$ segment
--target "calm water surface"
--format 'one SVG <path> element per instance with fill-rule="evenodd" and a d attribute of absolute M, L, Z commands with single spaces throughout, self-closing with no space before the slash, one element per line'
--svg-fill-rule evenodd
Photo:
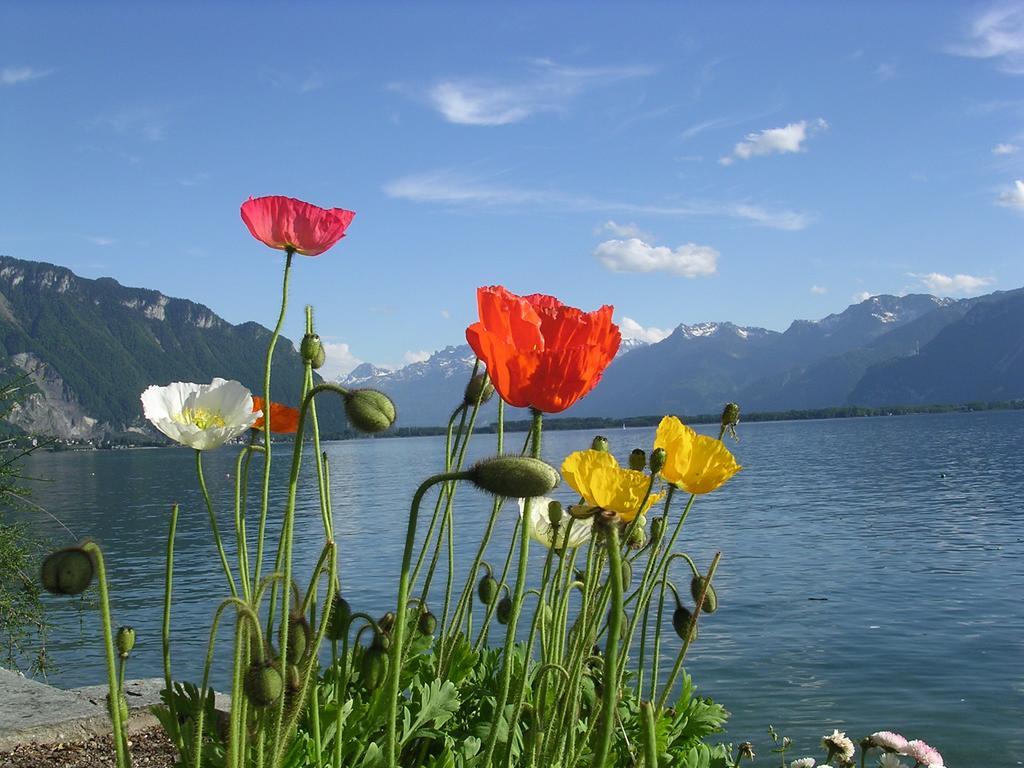
<path fill-rule="evenodd" d="M 1024 439 L 1024 412 L 742 424 L 742 442 L 731 446 L 745 469 L 722 489 L 698 500 L 684 530 L 685 548 L 705 569 L 717 549 L 724 553 L 716 581 L 722 608 L 705 619 L 687 665 L 701 691 L 734 711 L 727 736 L 736 741 L 750 739 L 767 751 L 765 730 L 769 722 L 814 755 L 820 735 L 838 726 L 855 736 L 890 728 L 939 746 L 950 766 L 1019 766 L 1024 752 L 1024 481 L 1020 457 Z M 174 670 L 176 678 L 199 680 L 213 606 L 226 589 L 195 482 L 193 454 L 183 448 L 37 455 L 28 462 L 27 474 L 53 480 L 34 484 L 35 499 L 75 533 L 99 541 L 107 556 L 115 622 L 135 625 L 140 639 L 128 669 L 131 676 L 162 676 L 160 637 L 164 552 L 170 502 L 182 503 L 176 550 Z M 355 608 L 378 614 L 393 607 L 409 500 L 419 481 L 437 471 L 443 444 L 438 437 L 329 443 L 335 527 L 340 539 L 344 590 Z M 95 611 L 78 612 L 66 601 L 52 600 L 51 654 L 61 668 L 50 681 L 68 687 L 104 681 Z M 459 562 L 466 568 L 490 507 L 487 498 L 466 487 L 456 499 Z M 307 478 L 298 503 L 299 572 L 309 573 L 322 541 L 313 484 Z M 228 532 L 237 451 L 223 448 L 206 456 L 206 475 Z M 570 451 L 589 447 L 591 432 L 547 432 L 543 455 L 557 466 Z M 633 447 L 650 448 L 653 428 L 610 432 L 613 449 L 623 462 Z M 488 558 L 500 562 L 515 516 L 508 508 Z M 45 516 L 33 514 L 39 530 L 59 542 L 71 538 Z M 274 488 L 283 489 L 287 450 L 277 449 Z M 494 452 L 493 436 L 480 436 L 470 451 L 478 456 Z M 279 491 L 272 504 L 278 514 L 284 499 Z M 509 435 L 508 445 L 521 445 L 522 435 Z"/>

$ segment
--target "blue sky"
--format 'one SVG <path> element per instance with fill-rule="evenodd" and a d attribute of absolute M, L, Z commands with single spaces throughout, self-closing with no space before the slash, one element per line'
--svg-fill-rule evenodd
<path fill-rule="evenodd" d="M 1024 3 L 858 3 L 588 4 L 124 4 L 39 2 L 0 5 L 0 253 L 66 265 L 85 277 L 104 276 L 202 302 L 232 322 L 275 320 L 281 258 L 248 236 L 237 208 L 250 195 L 282 194 L 358 212 L 347 238 L 322 257 L 297 259 L 289 335 L 301 335 L 301 304 L 313 303 L 335 373 L 362 361 L 395 366 L 464 339 L 464 327 L 475 319 L 475 287 L 498 282 L 519 293 L 544 292 L 587 310 L 611 303 L 626 334 L 655 339 L 678 324 L 717 320 L 782 329 L 794 318 L 817 318 L 842 309 L 862 294 L 924 292 L 961 296 L 1024 286 Z"/>

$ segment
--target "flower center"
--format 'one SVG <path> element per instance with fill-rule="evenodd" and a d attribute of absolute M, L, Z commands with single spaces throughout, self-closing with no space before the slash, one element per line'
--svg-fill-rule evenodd
<path fill-rule="evenodd" d="M 221 428 L 227 425 L 222 415 L 218 412 L 203 408 L 184 408 L 181 413 L 173 417 L 175 421 L 181 424 L 188 424 L 193 425 L 203 430 L 210 428 Z"/>

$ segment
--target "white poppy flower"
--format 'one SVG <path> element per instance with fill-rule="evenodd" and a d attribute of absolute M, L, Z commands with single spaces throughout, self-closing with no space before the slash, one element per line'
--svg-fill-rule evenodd
<path fill-rule="evenodd" d="M 555 527 L 551 524 L 548 511 L 549 505 L 553 500 L 548 497 L 533 497 L 530 507 L 530 532 L 531 538 L 549 548 L 554 546 L 558 549 L 579 547 L 590 539 L 592 531 L 593 516 L 582 520 L 576 519 L 565 512 L 557 530 L 557 547 L 555 543 Z M 521 519 L 524 513 L 526 499 L 518 499 Z"/>
<path fill-rule="evenodd" d="M 216 378 L 209 384 L 175 382 L 165 386 L 150 385 L 141 395 L 145 417 L 161 432 L 177 442 L 198 450 L 208 450 L 218 447 L 227 441 L 244 433 L 262 415 L 262 411 L 254 411 L 251 392 L 237 381 Z"/>
<path fill-rule="evenodd" d="M 789 764 L 789 768 L 814 768 L 816 761 L 814 757 L 805 757 L 793 761 Z"/>

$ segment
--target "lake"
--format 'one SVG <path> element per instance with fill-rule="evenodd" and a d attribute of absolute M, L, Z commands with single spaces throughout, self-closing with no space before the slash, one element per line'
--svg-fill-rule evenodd
<path fill-rule="evenodd" d="M 1024 442 L 1024 411 L 742 424 L 740 443 L 728 443 L 745 469 L 720 490 L 698 499 L 683 531 L 684 547 L 704 569 L 718 549 L 724 554 L 715 580 L 721 610 L 705 618 L 686 664 L 700 691 L 733 711 L 727 738 L 754 741 L 768 757 L 767 725 L 796 739 L 798 752 L 821 757 L 817 741 L 836 726 L 856 738 L 886 728 L 938 746 L 950 766 L 1019 766 L 1024 752 L 1024 484 L 1020 455 Z M 50 481 L 33 483 L 34 499 L 78 536 L 99 541 L 107 557 L 115 623 L 132 624 L 140 637 L 127 672 L 133 677 L 162 676 L 160 634 L 165 544 L 170 503 L 181 502 L 175 565 L 174 677 L 198 681 L 213 608 L 226 589 L 195 480 L 193 453 L 184 448 L 39 454 L 26 461 L 25 474 Z M 426 437 L 326 443 L 331 462 L 333 507 L 341 554 L 343 590 L 355 609 L 378 615 L 393 606 L 410 497 L 419 483 L 438 470 L 444 440 Z M 50 681 L 66 688 L 105 681 L 96 612 L 76 610 L 74 601 L 47 599 L 55 625 L 48 650 L 60 668 Z M 308 574 L 323 539 L 308 461 L 296 529 L 300 572 Z M 465 569 L 490 505 L 487 497 L 466 486 L 456 498 L 459 561 Z M 223 448 L 206 455 L 204 471 L 228 532 L 237 449 Z M 542 455 L 557 466 L 570 451 L 589 447 L 593 432 L 545 432 Z M 653 427 L 606 433 L 622 463 L 634 447 L 651 448 Z M 276 448 L 274 510 L 281 511 L 289 450 Z M 20 512 L 58 544 L 74 540 L 42 513 Z M 507 507 L 488 559 L 502 559 L 516 511 Z M 480 435 L 470 450 L 476 457 L 494 453 L 494 435 Z M 523 435 L 507 435 L 507 447 L 521 447 Z M 557 495 L 570 501 L 573 492 L 563 486 Z"/>

